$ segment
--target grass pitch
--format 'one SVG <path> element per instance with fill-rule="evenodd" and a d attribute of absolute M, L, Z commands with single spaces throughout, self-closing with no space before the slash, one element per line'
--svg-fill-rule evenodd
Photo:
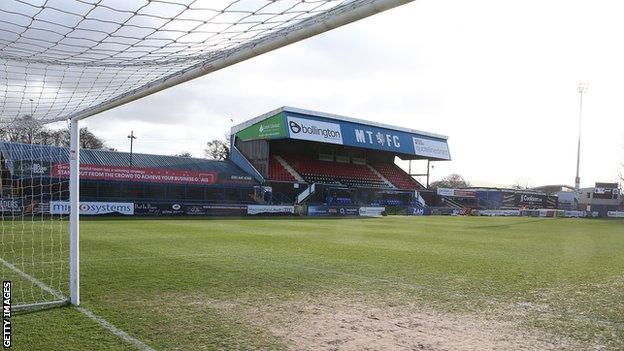
<path fill-rule="evenodd" d="M 84 220 L 81 225 L 81 251 L 82 301 L 85 307 L 157 350 L 206 350 L 359 349 L 358 338 L 369 346 L 388 349 L 456 349 L 468 340 L 476 350 L 500 347 L 515 349 L 624 349 L 624 221 L 556 219 L 452 217 L 389 217 L 366 219 Z M 13 316 L 13 350 L 130 350 L 134 349 L 72 308 L 68 307 Z"/>

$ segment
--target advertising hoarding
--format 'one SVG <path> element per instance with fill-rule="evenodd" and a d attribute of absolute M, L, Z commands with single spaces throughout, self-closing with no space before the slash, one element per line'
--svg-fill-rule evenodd
<path fill-rule="evenodd" d="M 264 214 L 294 214 L 294 206 L 290 206 L 268 205 L 247 205 L 247 214 L 253 215 Z"/>
<path fill-rule="evenodd" d="M 516 202 L 518 207 L 522 206 L 537 207 L 542 207 L 546 206 L 546 195 L 537 194 L 517 193 L 516 196 Z"/>
<path fill-rule="evenodd" d="M 13 214 L 22 212 L 23 208 L 23 204 L 21 199 L 15 199 L 10 198 L 6 199 L 0 199 L 0 213 L 5 214 Z"/>
<path fill-rule="evenodd" d="M 359 216 L 359 206 L 308 206 L 308 216 Z"/>
<path fill-rule="evenodd" d="M 290 138 L 295 139 L 312 141 L 342 145 L 343 143 L 341 125 L 334 123 L 326 122 L 313 119 L 301 118 L 288 116 L 287 121 L 288 131 Z"/>
<path fill-rule="evenodd" d="M 437 190 L 437 194 L 441 196 L 458 197 L 467 197 L 472 198 L 476 197 L 476 192 L 471 190 L 454 189 L 446 188 L 438 188 Z"/>
<path fill-rule="evenodd" d="M 366 148 L 447 160 L 451 160 L 447 140 L 443 138 L 417 134 L 404 131 L 385 128 L 359 123 L 305 115 L 292 112 L 285 112 L 285 118 L 286 130 L 288 138 L 349 146 Z"/>
<path fill-rule="evenodd" d="M 617 199 L 619 194 L 618 183 L 604 183 L 596 182 L 594 189 L 593 198 L 598 199 Z"/>
<path fill-rule="evenodd" d="M 235 204 L 230 205 L 208 204 L 184 204 L 175 202 L 165 203 L 159 203 L 141 202 L 135 204 L 135 215 L 140 216 L 242 216 L 247 214 L 247 206 Z"/>
<path fill-rule="evenodd" d="M 110 202 L 80 202 L 79 207 L 81 215 L 96 215 L 111 214 L 134 215 L 134 210 L 135 206 L 134 203 Z M 66 201 L 51 201 L 49 205 L 50 213 L 51 215 L 60 214 L 70 214 L 70 203 Z"/>
<path fill-rule="evenodd" d="M 272 139 L 285 138 L 287 135 L 283 112 L 266 119 L 242 130 L 236 134 L 239 139 L 243 141 L 262 139 Z"/>
<path fill-rule="evenodd" d="M 382 216 L 385 210 L 385 207 L 360 207 L 359 210 L 359 214 L 360 216 L 369 217 L 378 217 Z"/>
<path fill-rule="evenodd" d="M 138 182 L 161 183 L 208 185 L 216 184 L 218 172 L 203 172 L 186 170 L 154 168 L 115 166 L 108 166 L 89 164 L 80 164 L 80 178 L 94 180 L 129 181 Z M 68 178 L 70 173 L 70 168 L 68 163 L 53 164 L 51 175 L 54 177 Z"/>

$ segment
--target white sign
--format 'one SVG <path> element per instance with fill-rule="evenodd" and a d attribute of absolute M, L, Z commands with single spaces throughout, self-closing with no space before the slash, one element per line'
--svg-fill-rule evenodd
<path fill-rule="evenodd" d="M 520 211 L 518 210 L 481 210 L 478 212 L 480 216 L 520 216 Z"/>
<path fill-rule="evenodd" d="M 571 217 L 586 217 L 587 213 L 585 211 L 571 210 L 566 210 L 565 212 L 564 210 L 563 216 L 566 217 L 570 218 Z"/>
<path fill-rule="evenodd" d="M 616 218 L 624 218 L 624 211 L 608 211 L 607 213 L 607 217 Z"/>
<path fill-rule="evenodd" d="M 437 190 L 437 194 L 441 196 L 454 196 L 454 189 L 446 188 L 438 188 Z"/>
<path fill-rule="evenodd" d="M 125 215 L 134 215 L 134 203 L 92 202 L 80 202 L 79 207 L 81 215 L 95 215 L 117 213 Z M 50 214 L 70 214 L 70 203 L 65 201 L 50 201 Z"/>
<path fill-rule="evenodd" d="M 438 158 L 448 160 L 450 160 L 450 155 L 447 143 L 445 142 L 427 139 L 415 137 L 412 137 L 413 141 L 415 154 L 425 156 Z"/>
<path fill-rule="evenodd" d="M 373 217 L 378 217 L 383 215 L 381 214 L 385 211 L 385 207 L 360 207 L 359 210 L 359 214 L 360 216 Z"/>
<path fill-rule="evenodd" d="M 289 132 L 291 138 L 296 139 L 306 140 L 336 144 L 343 144 L 342 134 L 341 129 L 339 124 L 318 121 L 287 116 L 287 124 Z"/>
<path fill-rule="evenodd" d="M 251 215 L 257 214 L 268 213 L 285 213 L 294 214 L 294 206 L 283 206 L 263 205 L 247 205 L 247 213 Z"/>

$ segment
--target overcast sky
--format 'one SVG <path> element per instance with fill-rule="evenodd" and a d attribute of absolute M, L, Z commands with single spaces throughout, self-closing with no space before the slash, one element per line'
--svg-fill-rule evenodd
<path fill-rule="evenodd" d="M 503 1 L 418 0 L 412 3 L 253 59 L 88 119 L 85 124 L 105 139 L 109 146 L 125 151 L 129 149 L 128 133 L 134 129 L 136 136 L 135 152 L 170 154 L 185 151 L 201 156 L 205 142 L 222 136 L 231 126 L 230 118 L 238 123 L 284 105 L 333 113 L 448 135 L 453 161 L 434 163 L 433 179 L 459 172 L 476 185 L 530 184 L 574 184 L 578 114 L 577 82 L 589 82 L 590 88 L 584 102 L 583 141 L 581 159 L 582 186 L 590 186 L 597 181 L 615 181 L 623 154 L 624 132 L 624 20 L 624 2 L 616 0 L 552 1 L 541 0 Z"/>

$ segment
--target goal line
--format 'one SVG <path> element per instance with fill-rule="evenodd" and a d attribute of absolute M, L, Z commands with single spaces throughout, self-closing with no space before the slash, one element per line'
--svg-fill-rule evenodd
<path fill-rule="evenodd" d="M 45 291 L 53 295 L 57 300 L 12 306 L 12 310 L 17 311 L 32 310 L 68 305 L 71 301 L 60 292 L 48 286 L 43 282 L 24 272 L 5 260 L 0 258 L 1 263 L 21 277 Z M 144 343 L 102 318 L 98 316 L 88 309 L 82 306 L 76 306 L 75 309 L 118 337 L 125 342 L 133 346 L 142 351 L 156 351 Z"/>

